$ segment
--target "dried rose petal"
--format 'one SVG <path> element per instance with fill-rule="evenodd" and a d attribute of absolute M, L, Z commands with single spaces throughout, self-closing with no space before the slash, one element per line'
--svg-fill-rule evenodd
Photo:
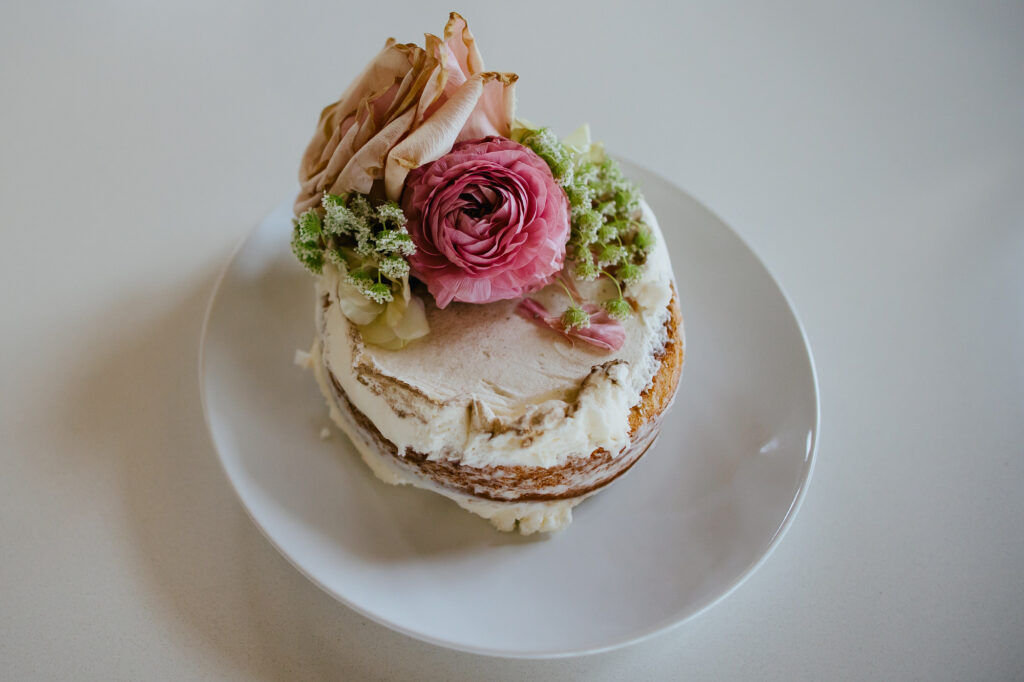
<path fill-rule="evenodd" d="M 560 316 L 550 315 L 546 308 L 534 299 L 526 298 L 517 305 L 516 312 L 522 317 L 549 328 L 570 340 L 579 340 L 610 352 L 620 350 L 625 340 L 625 328 L 600 307 L 592 304 L 582 304 L 583 309 L 590 314 L 590 326 L 583 328 L 576 328 L 567 331 L 562 323 Z"/>
<path fill-rule="evenodd" d="M 323 193 L 383 191 L 387 198 L 398 201 L 408 170 L 442 156 L 458 140 L 473 139 L 494 134 L 509 135 L 514 106 L 514 74 L 487 72 L 464 18 L 452 12 L 441 39 L 427 33 L 425 47 L 398 43 L 392 38 L 337 101 L 323 110 L 314 136 L 304 154 L 299 172 L 301 189 L 294 208 L 297 215 L 319 205 Z"/>

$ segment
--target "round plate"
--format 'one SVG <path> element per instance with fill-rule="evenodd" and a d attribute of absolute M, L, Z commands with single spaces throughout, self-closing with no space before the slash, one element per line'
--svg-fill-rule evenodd
<path fill-rule="evenodd" d="M 320 432 L 331 423 L 313 376 L 292 363 L 296 349 L 309 349 L 313 334 L 313 280 L 290 255 L 290 201 L 273 211 L 242 243 L 216 285 L 202 335 L 200 379 L 206 419 L 226 474 L 252 518 L 276 548 L 314 583 L 358 612 L 393 629 L 436 644 L 477 653 L 513 657 L 551 657 L 597 652 L 640 640 L 688 619 L 727 595 L 765 559 L 795 515 L 811 474 L 819 416 L 815 371 L 803 331 L 783 292 L 754 254 L 730 228 L 685 193 L 649 171 L 623 163 L 659 218 L 672 258 L 687 335 L 687 357 L 679 394 L 658 440 L 630 474 L 576 508 L 572 525 L 558 535 L 525 537 L 500 532 L 441 496 L 408 487 L 392 487 L 377 480 L 339 430 L 323 441 Z"/>

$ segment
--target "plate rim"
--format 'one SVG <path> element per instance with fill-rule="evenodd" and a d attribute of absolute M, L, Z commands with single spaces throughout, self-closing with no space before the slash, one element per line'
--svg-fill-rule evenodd
<path fill-rule="evenodd" d="M 283 548 L 256 517 L 227 466 L 213 431 L 206 392 L 206 350 L 210 320 L 224 281 L 241 251 L 268 216 L 288 200 L 277 203 L 257 222 L 246 230 L 232 249 L 214 283 L 203 315 L 198 352 L 198 384 L 204 423 L 219 466 L 249 519 L 277 552 L 304 577 L 338 602 L 369 620 L 414 639 L 437 646 L 466 653 L 497 658 L 543 660 L 588 656 L 631 646 L 669 632 L 696 618 L 723 601 L 745 583 L 772 555 L 789 529 L 803 504 L 817 462 L 821 423 L 821 400 L 817 368 L 805 327 L 792 300 L 780 281 L 742 235 L 701 201 L 664 176 L 624 157 L 616 155 L 628 173 L 633 168 L 652 176 L 688 198 L 725 228 L 765 272 L 783 298 L 797 328 L 806 354 L 814 398 L 814 419 L 810 445 L 802 469 L 802 477 L 789 508 L 761 555 L 741 572 L 728 587 L 681 616 L 658 622 L 630 637 L 601 646 L 564 650 L 527 650 L 515 651 L 466 645 L 407 628 L 360 607 L 316 578 Z"/>

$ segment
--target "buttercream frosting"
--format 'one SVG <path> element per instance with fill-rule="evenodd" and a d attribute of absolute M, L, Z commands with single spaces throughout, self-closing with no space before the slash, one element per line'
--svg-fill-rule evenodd
<path fill-rule="evenodd" d="M 636 304 L 637 312 L 623 322 L 627 337 L 620 351 L 609 353 L 570 341 L 515 314 L 516 300 L 481 305 L 453 304 L 444 309 L 426 304 L 431 333 L 398 351 L 365 344 L 337 303 L 338 273 L 327 265 L 316 283 L 317 353 L 357 410 L 370 417 L 378 430 L 402 452 L 411 450 L 433 459 L 453 459 L 469 466 L 561 466 L 568 458 L 588 456 L 599 448 L 617 456 L 629 445 L 628 413 L 658 371 L 660 351 L 667 339 L 666 324 L 672 292 L 672 272 L 662 232 L 650 207 L 643 203 L 644 218 L 657 238 L 641 279 L 624 292 Z M 606 279 L 577 285 L 586 300 L 601 301 L 615 295 L 614 284 Z M 553 285 L 532 295 L 550 310 L 559 311 L 570 302 L 561 286 Z"/>

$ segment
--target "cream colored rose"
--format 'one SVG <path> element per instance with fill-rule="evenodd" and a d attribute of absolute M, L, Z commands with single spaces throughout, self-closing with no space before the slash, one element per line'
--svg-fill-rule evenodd
<path fill-rule="evenodd" d="M 315 134 L 305 152 L 300 169 L 301 190 L 294 206 L 296 214 L 319 205 L 324 193 L 338 194 L 351 191 L 399 200 L 408 171 L 446 155 L 457 141 L 482 138 L 489 135 L 509 136 L 514 115 L 516 74 L 487 72 L 464 18 L 452 12 L 441 39 L 427 33 L 425 47 L 388 40 L 384 48 L 338 100 L 324 109 Z"/>

